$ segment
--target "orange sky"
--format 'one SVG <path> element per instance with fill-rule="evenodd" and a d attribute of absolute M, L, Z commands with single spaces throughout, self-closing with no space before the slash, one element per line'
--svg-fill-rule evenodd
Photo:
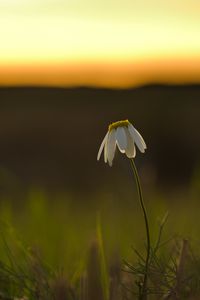
<path fill-rule="evenodd" d="M 28 0 L 0 0 L 0 35 L 1 39 L 0 54 L 0 85 L 39 85 L 70 86 L 85 85 L 115 87 L 126 87 L 153 82 L 172 83 L 183 83 L 200 82 L 200 0 L 171 0 L 167 1 L 155 0 L 127 0 L 121 1 L 115 0 L 101 0 L 101 2 L 92 0 Z"/>

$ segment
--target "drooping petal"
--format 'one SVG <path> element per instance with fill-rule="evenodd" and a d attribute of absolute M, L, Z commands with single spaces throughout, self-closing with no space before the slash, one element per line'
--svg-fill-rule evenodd
<path fill-rule="evenodd" d="M 97 160 L 99 160 L 104 147 L 107 139 L 108 137 L 108 131 L 104 138 L 99 149 L 97 157 Z"/>
<path fill-rule="evenodd" d="M 125 150 L 127 146 L 127 139 L 125 131 L 123 127 L 118 127 L 116 131 L 116 141 L 119 149 L 121 153 L 125 153 Z"/>
<path fill-rule="evenodd" d="M 104 162 L 107 163 L 107 154 L 108 140 L 110 132 L 109 134 L 109 131 L 105 142 L 104 149 Z"/>
<path fill-rule="evenodd" d="M 134 128 L 132 124 L 129 124 L 128 127 L 128 129 L 131 135 L 135 142 L 135 143 L 141 152 L 144 153 L 146 148 L 147 148 L 146 143 L 145 144 L 144 140 L 138 131 Z"/>
<path fill-rule="evenodd" d="M 114 158 L 116 147 L 116 131 L 114 128 L 109 134 L 107 141 L 107 159 L 110 166 L 112 166 L 112 162 Z"/>
<path fill-rule="evenodd" d="M 134 158 L 136 155 L 136 151 L 135 147 L 134 140 L 129 131 L 128 128 L 126 128 L 124 129 L 127 137 L 127 146 L 125 150 L 125 152 L 128 158 Z"/>

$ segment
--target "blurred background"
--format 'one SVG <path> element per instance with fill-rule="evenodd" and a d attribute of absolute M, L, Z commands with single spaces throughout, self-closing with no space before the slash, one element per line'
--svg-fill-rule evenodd
<path fill-rule="evenodd" d="M 199 114 L 200 110 L 200 87 L 196 85 L 174 86 L 151 85 L 123 90 L 84 88 L 4 88 L 0 88 L 1 108 L 0 115 L 1 183 L 1 193 L 9 194 L 13 191 L 15 195 L 32 185 L 40 186 L 49 191 L 67 190 L 71 192 L 78 191 L 82 193 L 95 191 L 112 182 L 112 175 L 119 176 L 120 181 L 125 179 L 119 174 L 129 166 L 126 159 L 117 157 L 113 168 L 108 168 L 102 161 L 97 163 L 96 158 L 98 149 L 110 123 L 119 120 L 128 118 L 142 134 L 148 146 L 148 151 L 143 155 L 139 152 L 136 159 L 144 174 L 145 180 L 152 184 L 176 186 L 181 185 L 188 185 L 197 172 L 199 165 L 200 138 L 198 131 L 200 124 Z"/>
<path fill-rule="evenodd" d="M 130 245 L 135 242 L 141 249 L 145 240 L 139 236 L 144 233 L 143 222 L 137 197 L 136 189 L 128 159 L 117 152 L 112 169 L 102 161 L 96 160 L 98 150 L 110 122 L 128 118 L 142 134 L 148 146 L 146 153 L 142 154 L 138 151 L 135 159 L 141 178 L 154 236 L 158 230 L 158 220 L 162 218 L 166 211 L 170 212 L 169 223 L 166 228 L 169 235 L 178 234 L 196 239 L 199 231 L 198 216 L 200 185 L 200 138 L 198 132 L 200 125 L 199 113 L 200 109 L 200 85 L 169 86 L 163 85 L 150 85 L 131 89 L 66 88 L 1 87 L 0 92 L 1 105 L 0 116 L 0 176 L 1 218 L 27 245 L 34 245 L 42 249 L 47 257 L 56 264 L 64 259 L 71 266 L 71 256 L 76 261 L 86 253 L 91 240 L 95 237 L 97 213 L 101 214 L 103 232 L 107 251 L 110 255 L 115 247 L 124 256 L 131 255 Z"/>
<path fill-rule="evenodd" d="M 128 159 L 117 152 L 112 168 L 96 160 L 98 149 L 110 123 L 122 119 L 128 119 L 143 136 L 147 144 L 147 150 L 145 154 L 138 153 L 135 160 L 140 174 L 152 229 L 153 241 L 158 231 L 158 222 L 168 210 L 170 215 L 165 235 L 180 235 L 192 239 L 198 243 L 199 228 L 200 164 L 200 136 L 198 132 L 200 125 L 200 63 L 199 16 L 200 4 L 196 1 L 169 1 L 165 4 L 158 1 L 141 1 L 109 2 L 103 1 L 99 4 L 89 1 L 28 1 L 0 0 L 1 39 L 0 68 L 0 213 L 2 232 L 6 232 L 25 244 L 39 248 L 49 262 L 56 265 L 65 263 L 69 270 L 73 270 L 85 256 L 91 240 L 96 236 L 96 216 L 101 214 L 101 224 L 107 256 L 115 251 L 124 257 L 132 256 L 131 245 L 136 244 L 138 248 L 143 247 L 145 234 L 135 186 Z"/>

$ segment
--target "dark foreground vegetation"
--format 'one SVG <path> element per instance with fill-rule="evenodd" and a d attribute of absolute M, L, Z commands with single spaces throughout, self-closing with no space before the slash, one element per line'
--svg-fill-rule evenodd
<path fill-rule="evenodd" d="M 0 299 L 5 300 L 24 299 L 37 300 L 91 300 L 95 299 L 100 300 L 163 299 L 172 299 L 170 300 L 183 299 L 198 300 L 200 297 L 200 259 L 195 256 L 187 240 L 175 240 L 171 243 L 171 248 L 169 252 L 161 250 L 165 243 L 161 243 L 158 238 L 157 244 L 151 249 L 151 253 L 146 294 L 145 298 L 140 297 L 142 280 L 144 275 L 145 265 L 145 260 L 137 250 L 133 249 L 137 257 L 137 263 L 133 264 L 127 261 L 121 262 L 117 256 L 113 258 L 107 266 L 106 264 L 102 245 L 101 236 L 92 242 L 84 268 L 75 270 L 73 278 L 69 279 L 67 274 L 62 269 L 58 270 L 52 269 L 49 265 L 45 264 L 40 255 L 36 250 L 30 249 L 23 253 L 23 257 L 19 260 L 13 256 L 5 241 L 5 246 L 7 249 L 8 263 L 0 262 Z"/>

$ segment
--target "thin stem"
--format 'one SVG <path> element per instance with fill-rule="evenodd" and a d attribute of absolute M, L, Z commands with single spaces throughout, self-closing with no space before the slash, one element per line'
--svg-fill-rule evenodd
<path fill-rule="evenodd" d="M 147 247 L 147 253 L 145 263 L 145 272 L 143 282 L 141 297 L 140 299 L 142 300 L 146 300 L 147 298 L 146 290 L 147 288 L 147 280 L 149 263 L 150 253 L 150 235 L 148 219 L 146 209 L 143 198 L 142 190 L 140 180 L 137 169 L 135 163 L 133 159 L 130 159 L 132 169 L 135 177 L 137 188 L 139 199 L 142 210 L 144 217 L 146 231 Z"/>

